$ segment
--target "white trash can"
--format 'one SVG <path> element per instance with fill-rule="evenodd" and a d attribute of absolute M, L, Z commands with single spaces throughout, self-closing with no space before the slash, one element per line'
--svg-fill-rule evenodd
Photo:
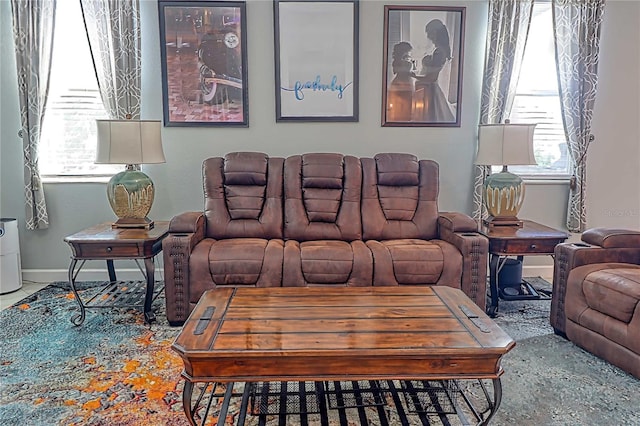
<path fill-rule="evenodd" d="M 22 286 L 21 263 L 19 245 L 19 236 L 18 232 L 17 219 L 11 218 L 0 218 L 0 294 L 8 293 L 19 290 Z"/>

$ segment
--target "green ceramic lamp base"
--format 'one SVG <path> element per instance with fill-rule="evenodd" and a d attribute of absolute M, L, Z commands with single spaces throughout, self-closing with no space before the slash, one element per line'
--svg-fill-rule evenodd
<path fill-rule="evenodd" d="M 151 208 L 154 197 L 154 187 L 153 183 L 149 177 L 138 169 L 136 165 L 127 165 L 127 169 L 119 173 L 112 177 L 107 186 L 107 197 L 112 208 L 118 219 L 112 226 L 115 228 L 140 228 L 149 229 L 153 227 L 153 222 L 147 216 Z"/>
<path fill-rule="evenodd" d="M 483 189 L 483 195 L 486 209 L 490 217 L 485 220 L 485 224 L 492 226 L 522 226 L 522 221 L 517 218 L 517 216 L 524 200 L 525 189 L 523 180 L 518 176 L 509 172 L 505 165 L 501 172 L 489 175 L 485 181 Z"/>

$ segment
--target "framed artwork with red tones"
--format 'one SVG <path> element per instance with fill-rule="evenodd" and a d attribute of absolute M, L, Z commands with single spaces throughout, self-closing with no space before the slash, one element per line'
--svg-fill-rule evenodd
<path fill-rule="evenodd" d="M 163 92 L 164 126 L 248 126 L 248 107 L 246 13 L 245 2 L 223 1 L 170 1 L 160 0 L 158 4 L 160 27 L 162 82 Z"/>
<path fill-rule="evenodd" d="M 465 11 L 465 7 L 431 6 L 392 6 L 386 5 L 384 10 L 383 76 L 382 93 L 383 97 L 382 112 L 382 127 L 409 127 L 420 126 L 443 127 L 459 127 L 461 116 L 461 98 Z"/>

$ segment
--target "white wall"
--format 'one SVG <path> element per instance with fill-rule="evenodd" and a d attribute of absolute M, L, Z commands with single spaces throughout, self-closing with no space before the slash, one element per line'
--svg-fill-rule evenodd
<path fill-rule="evenodd" d="M 379 152 L 410 152 L 421 158 L 432 158 L 440 164 L 440 209 L 471 213 L 472 174 L 479 109 L 487 8 L 486 1 L 434 2 L 428 4 L 447 4 L 467 7 L 463 72 L 462 125 L 458 128 L 381 128 L 383 10 L 385 1 L 362 0 L 360 4 L 360 121 L 356 123 L 275 123 L 273 31 L 273 5 L 269 0 L 248 0 L 247 5 L 250 128 L 163 128 L 163 137 L 167 164 L 147 166 L 145 170 L 155 182 L 157 194 L 150 218 L 167 219 L 182 211 L 202 209 L 201 162 L 206 158 L 240 150 L 256 150 L 279 156 L 308 152 L 341 152 L 358 156 L 369 156 Z M 603 30 L 603 60 L 600 69 L 600 95 L 594 129 L 597 141 L 589 158 L 589 206 L 594 209 L 593 224 L 616 226 L 626 224 L 638 228 L 638 166 L 640 108 L 638 102 L 639 49 L 638 30 L 640 3 L 608 1 Z M 24 226 L 21 143 L 16 136 L 19 124 L 14 55 L 10 29 L 10 2 L 0 1 L 0 181 L 1 185 L 0 216 L 19 218 L 23 268 L 30 270 L 46 269 L 65 270 L 68 266 L 70 252 L 63 240 L 65 236 L 95 223 L 114 219 L 106 198 L 105 184 L 46 184 L 45 189 L 51 224 L 48 230 L 26 231 Z M 162 102 L 157 1 L 143 0 L 141 4 L 143 48 L 143 118 L 162 119 Z M 567 188 L 565 184 L 529 185 L 521 216 L 563 228 Z M 626 216 L 599 214 L 605 207 L 632 212 Z M 621 164 L 635 169 L 629 179 Z M 625 185 L 616 184 L 617 180 L 626 177 Z"/>
<path fill-rule="evenodd" d="M 640 230 L 640 1 L 615 1 L 606 3 L 605 18 L 601 39 L 598 91 L 593 123 L 593 133 L 596 139 L 589 148 L 587 174 L 588 182 L 587 195 L 588 227 L 613 226 Z"/>

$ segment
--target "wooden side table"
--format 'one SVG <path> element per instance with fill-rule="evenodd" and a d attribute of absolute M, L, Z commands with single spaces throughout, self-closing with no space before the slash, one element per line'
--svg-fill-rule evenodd
<path fill-rule="evenodd" d="M 71 262 L 69 268 L 69 283 L 80 308 L 80 313 L 71 318 L 72 323 L 78 326 L 82 324 L 85 318 L 85 309 L 90 308 L 127 307 L 136 307 L 143 306 L 145 321 L 149 323 L 155 320 L 155 315 L 151 309 L 152 302 L 163 288 L 155 289 L 155 271 L 154 256 L 162 251 L 162 241 L 168 233 L 169 222 L 155 222 L 155 227 L 149 230 L 142 229 L 122 228 L 112 229 L 111 223 L 103 223 L 86 229 L 67 237 L 63 240 L 70 246 L 72 253 Z M 101 292 L 85 303 L 81 298 L 76 288 L 75 281 L 78 274 L 87 260 L 106 260 L 109 277 L 109 283 L 105 285 Z M 113 260 L 135 260 L 137 264 L 139 259 L 144 259 L 145 271 L 139 266 L 145 277 L 145 281 L 117 281 Z"/>
<path fill-rule="evenodd" d="M 499 226 L 490 228 L 486 226 L 482 226 L 481 233 L 489 239 L 490 271 L 490 305 L 487 310 L 488 316 L 495 317 L 498 310 L 498 274 L 508 256 L 516 256 L 521 262 L 524 256 L 537 255 L 553 255 L 555 246 L 568 238 L 569 234 L 529 220 L 523 220 L 523 227 Z"/>

